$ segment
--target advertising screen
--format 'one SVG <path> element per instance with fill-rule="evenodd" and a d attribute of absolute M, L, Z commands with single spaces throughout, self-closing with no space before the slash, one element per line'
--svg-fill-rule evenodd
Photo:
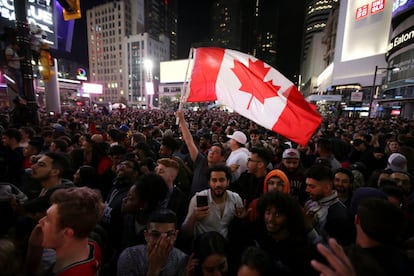
<path fill-rule="evenodd" d="M 51 0 L 44 1 L 32 0 L 27 0 L 26 9 L 27 7 L 27 20 L 29 24 L 33 24 L 39 26 L 44 32 L 46 36 L 45 40 L 52 46 L 50 47 L 56 47 L 56 33 L 54 21 L 54 11 L 55 1 Z M 3 27 L 8 27 L 13 26 L 16 18 L 13 0 L 0 0 L 0 25 Z"/>
<path fill-rule="evenodd" d="M 54 0 L 26 0 L 27 2 L 26 6 L 27 10 L 26 14 L 28 23 L 38 26 L 43 32 L 45 36 L 43 40 L 50 45 L 50 48 L 57 49 L 63 51 L 70 52 L 71 48 L 74 25 L 74 20 L 70 21 L 63 21 L 63 15 L 62 8 L 58 2 Z M 0 0 L 0 32 L 3 32 L 5 27 L 10 27 L 15 28 L 15 19 L 16 19 L 13 0 Z M 20 2 L 24 0 L 16 0 Z"/>
<path fill-rule="evenodd" d="M 395 18 L 410 10 L 414 8 L 414 0 L 394 0 L 392 15 L 393 18 Z"/>
<path fill-rule="evenodd" d="M 347 3 L 347 9 L 345 22 L 343 46 L 341 61 L 343 62 L 383 54 L 386 52 L 388 41 L 388 37 L 389 33 L 383 30 L 389 30 L 392 5 L 392 0 L 349 0 Z"/>

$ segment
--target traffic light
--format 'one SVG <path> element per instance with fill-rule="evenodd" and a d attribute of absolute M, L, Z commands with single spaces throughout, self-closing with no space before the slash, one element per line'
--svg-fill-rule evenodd
<path fill-rule="evenodd" d="M 81 18 L 81 13 L 80 0 L 58 0 L 58 1 L 63 8 L 64 9 L 63 12 L 64 20 L 67 21 Z"/>
<path fill-rule="evenodd" d="M 51 67 L 55 66 L 54 65 L 53 59 L 50 53 L 49 45 L 46 43 L 42 43 L 42 45 L 40 51 L 40 58 L 39 56 L 40 65 L 42 66 L 42 70 L 40 72 L 41 76 L 44 81 L 49 81 L 51 76 L 54 72 L 53 72 Z"/>

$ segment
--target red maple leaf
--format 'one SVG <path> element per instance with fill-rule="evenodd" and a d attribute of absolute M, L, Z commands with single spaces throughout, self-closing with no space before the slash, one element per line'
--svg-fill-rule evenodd
<path fill-rule="evenodd" d="M 264 82 L 264 79 L 271 67 L 265 68 L 264 62 L 259 60 L 253 62 L 249 58 L 249 63 L 248 68 L 242 63 L 237 60 L 234 61 L 234 67 L 232 70 L 238 78 L 243 85 L 238 89 L 252 94 L 248 104 L 247 109 L 249 109 L 251 102 L 254 96 L 258 100 L 263 104 L 265 99 L 268 98 L 278 96 L 278 92 L 281 87 L 273 85 L 272 80 Z"/>

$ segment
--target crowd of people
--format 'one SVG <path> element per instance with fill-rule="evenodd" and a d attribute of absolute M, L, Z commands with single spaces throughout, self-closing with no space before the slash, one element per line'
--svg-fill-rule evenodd
<path fill-rule="evenodd" d="M 414 121 L 399 119 L 337 118 L 324 120 L 307 145 L 299 145 L 235 113 L 219 110 L 123 110 L 110 112 L 77 108 L 60 114 L 43 115 L 38 126 L 15 124 L 4 119 L 1 123 L 0 168 L 0 212 L 2 222 L 0 228 L 0 270 L 3 275 L 197 275 L 414 275 Z"/>

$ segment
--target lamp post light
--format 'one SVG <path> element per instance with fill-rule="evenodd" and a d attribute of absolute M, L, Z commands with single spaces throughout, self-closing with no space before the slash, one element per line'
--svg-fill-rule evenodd
<path fill-rule="evenodd" d="M 154 107 L 153 106 L 152 100 L 153 102 L 154 88 L 152 72 L 153 65 L 152 60 L 148 59 L 147 59 L 145 60 L 144 61 L 144 66 L 146 75 L 145 80 L 145 88 L 146 96 L 149 96 L 148 103 L 148 107 L 150 108 Z"/>
<path fill-rule="evenodd" d="M 378 70 L 387 70 L 387 72 L 390 71 L 398 71 L 401 69 L 398 67 L 379 67 L 376 64 L 374 73 L 373 84 L 371 90 L 369 106 L 369 113 L 368 118 L 371 118 L 372 113 L 373 101 L 374 96 L 376 89 L 376 81 Z"/>

